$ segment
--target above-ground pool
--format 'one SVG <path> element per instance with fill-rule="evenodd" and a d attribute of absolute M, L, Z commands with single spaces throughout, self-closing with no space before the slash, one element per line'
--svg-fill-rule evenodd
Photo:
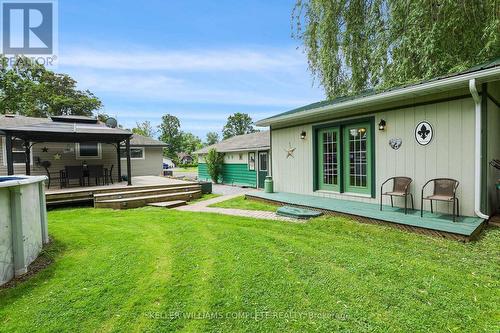
<path fill-rule="evenodd" d="M 14 277 L 26 273 L 29 264 L 36 259 L 44 244 L 48 243 L 47 215 L 46 211 L 44 187 L 45 176 L 10 176 L 0 178 L 0 286 Z"/>

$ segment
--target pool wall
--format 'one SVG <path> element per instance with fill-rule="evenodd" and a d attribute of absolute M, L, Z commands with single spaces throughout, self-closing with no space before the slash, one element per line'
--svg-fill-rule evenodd
<path fill-rule="evenodd" d="M 45 177 L 36 176 L 36 177 L 23 176 L 20 180 L 18 177 L 7 180 L 3 176 L 0 185 L 0 285 L 4 284 L 14 277 L 26 273 L 28 267 L 38 256 L 44 244 L 48 243 L 47 213 L 46 212 L 44 186 Z"/>

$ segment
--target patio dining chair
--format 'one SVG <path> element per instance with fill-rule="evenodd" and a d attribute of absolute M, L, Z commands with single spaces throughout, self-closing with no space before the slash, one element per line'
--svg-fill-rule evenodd
<path fill-rule="evenodd" d="M 71 184 L 69 184 L 71 180 L 78 180 L 79 182 L 79 186 L 83 186 L 84 184 L 84 179 L 83 174 L 84 176 L 83 170 L 83 166 L 65 166 L 65 170 L 63 175 L 65 184 L 65 186 L 69 186 Z"/>
<path fill-rule="evenodd" d="M 432 179 L 426 182 L 422 188 L 421 199 L 421 217 L 423 217 L 423 206 L 424 200 L 429 200 L 431 204 L 431 213 L 433 213 L 433 201 L 441 201 L 451 203 L 453 204 L 453 221 L 455 222 L 457 216 L 459 216 L 459 200 L 456 196 L 456 192 L 460 182 L 454 179 L 446 178 L 435 178 L 437 179 Z M 429 183 L 434 183 L 434 188 L 432 194 L 428 196 L 424 197 L 424 190 Z"/>
<path fill-rule="evenodd" d="M 411 199 L 412 209 L 414 209 L 413 194 L 409 192 L 412 179 L 408 177 L 396 176 L 398 177 L 392 177 L 388 179 L 382 183 L 380 193 L 381 193 L 380 200 L 380 209 L 382 212 L 382 204 L 383 196 L 390 196 L 391 203 L 391 207 L 394 207 L 393 202 L 393 197 L 404 197 L 405 205 L 404 210 L 407 215 L 407 209 L 408 195 Z M 393 182 L 393 186 L 392 191 L 383 192 L 383 188 L 385 184 L 392 180 Z"/>
<path fill-rule="evenodd" d="M 96 185 L 100 185 L 101 183 L 104 185 L 105 178 L 104 169 L 102 165 L 89 165 L 87 166 L 88 176 L 88 183 L 90 186 L 90 179 L 94 178 L 95 179 L 95 183 Z"/>

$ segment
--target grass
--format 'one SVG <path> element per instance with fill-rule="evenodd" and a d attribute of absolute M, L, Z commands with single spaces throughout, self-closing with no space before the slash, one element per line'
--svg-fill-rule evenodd
<path fill-rule="evenodd" d="M 221 194 L 217 194 L 212 193 L 208 194 L 203 194 L 200 198 L 189 201 L 188 204 L 191 204 L 215 198 L 221 196 Z"/>
<path fill-rule="evenodd" d="M 228 332 L 237 331 L 260 332 L 278 331 L 413 332 L 498 332 L 500 295 L 500 229 L 489 229 L 480 241 L 466 244 L 404 232 L 387 227 L 361 224 L 340 218 L 319 218 L 305 224 L 288 223 L 210 214 L 173 211 L 149 207 L 132 210 L 120 211 L 86 208 L 49 211 L 49 230 L 54 242 L 45 255 L 53 256 L 54 264 L 14 288 L 0 290 L 0 326 L 2 332 L 108 332 L 149 331 Z"/>
<path fill-rule="evenodd" d="M 261 202 L 256 200 L 246 199 L 245 196 L 239 196 L 228 200 L 213 204 L 209 205 L 209 207 L 230 208 L 234 208 L 248 210 L 271 211 L 275 212 L 280 205 L 276 205 L 274 204 Z"/>
<path fill-rule="evenodd" d="M 188 168 L 181 167 L 177 167 L 179 168 L 174 168 L 174 173 L 177 172 L 197 172 L 198 170 L 198 168 L 196 167 L 186 167 Z"/>

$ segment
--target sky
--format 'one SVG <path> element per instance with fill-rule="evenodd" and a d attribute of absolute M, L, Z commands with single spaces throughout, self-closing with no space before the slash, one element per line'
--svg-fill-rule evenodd
<path fill-rule="evenodd" d="M 300 48 L 301 42 L 291 37 L 291 13 L 295 0 L 241 1 L 148 0 L 140 1 L 108 0 L 104 1 L 58 0 L 59 40 L 59 63 L 56 71 L 67 73 L 77 80 L 79 89 L 89 89 L 102 100 L 104 107 L 102 111 L 116 118 L 126 128 L 133 128 L 137 122 L 148 120 L 155 126 L 159 124 L 163 114 L 169 113 L 179 117 L 182 131 L 191 132 L 204 140 L 207 132 L 215 131 L 220 134 L 228 116 L 236 112 L 248 113 L 254 121 L 307 104 L 324 99 L 323 91 L 313 81 L 307 69 L 306 56 Z"/>

